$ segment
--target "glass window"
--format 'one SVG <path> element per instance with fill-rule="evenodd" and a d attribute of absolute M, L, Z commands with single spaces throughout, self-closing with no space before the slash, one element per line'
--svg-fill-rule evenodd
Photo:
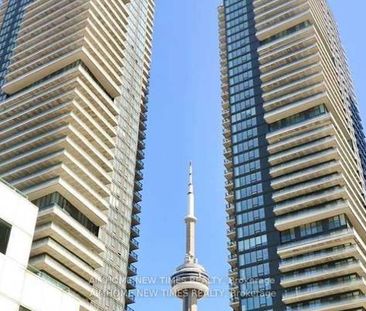
<path fill-rule="evenodd" d="M 300 233 L 301 237 L 303 237 L 319 233 L 323 231 L 323 227 L 321 222 L 320 221 L 312 223 L 303 225 L 300 228 Z"/>
<path fill-rule="evenodd" d="M 347 223 L 345 215 L 338 215 L 334 217 L 329 219 L 329 229 L 333 229 L 338 228 L 342 226 L 345 226 Z"/>
<path fill-rule="evenodd" d="M 0 251 L 2 254 L 6 254 L 7 249 L 11 231 L 11 225 L 0 219 Z"/>
<path fill-rule="evenodd" d="M 284 243 L 285 243 L 295 240 L 295 230 L 296 229 L 292 228 L 291 229 L 281 232 L 281 242 Z"/>
<path fill-rule="evenodd" d="M 263 249 L 254 251 L 239 255 L 239 262 L 240 266 L 247 265 L 254 263 L 261 262 L 267 260 L 268 260 L 269 257 L 267 248 Z"/>
<path fill-rule="evenodd" d="M 260 236 L 259 236 L 244 240 L 238 242 L 238 245 L 239 251 L 244 251 L 267 245 L 267 235 L 265 234 Z"/>

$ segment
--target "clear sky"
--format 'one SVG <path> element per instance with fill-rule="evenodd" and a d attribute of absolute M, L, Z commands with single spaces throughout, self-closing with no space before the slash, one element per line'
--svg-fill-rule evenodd
<path fill-rule="evenodd" d="M 229 267 L 227 263 L 224 187 L 222 146 L 218 43 L 217 26 L 217 7 L 219 0 L 157 0 L 156 12 L 153 61 L 149 110 L 147 148 L 146 152 L 143 208 L 138 269 L 139 273 L 139 290 L 136 304 L 132 307 L 137 311 L 171 311 L 182 310 L 179 300 L 167 297 L 164 292 L 170 288 L 166 278 L 184 261 L 184 218 L 186 210 L 186 202 L 188 162 L 193 161 L 196 192 L 196 204 L 198 221 L 198 256 L 211 275 L 217 277 L 213 288 L 217 290 L 217 296 L 200 302 L 200 309 L 208 311 L 230 311 L 226 281 L 219 282 L 221 278 L 226 278 Z M 366 9 L 366 0 L 329 0 L 339 24 L 344 45 L 347 52 L 359 100 L 362 117 L 366 122 L 366 88 L 364 84 L 366 76 L 366 42 L 364 38 L 364 13 Z M 225 295 L 219 294 L 224 289 Z"/>

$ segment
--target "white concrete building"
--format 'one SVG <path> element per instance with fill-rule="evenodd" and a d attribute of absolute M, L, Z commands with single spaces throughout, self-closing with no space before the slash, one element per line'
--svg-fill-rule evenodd
<path fill-rule="evenodd" d="M 38 271 L 28 265 L 34 232 L 37 218 L 38 208 L 17 192 L 0 181 L 0 295 L 0 311 L 7 311 L 29 310 L 34 311 L 77 311 L 82 310 L 80 300 L 70 292 L 68 288 L 44 273 Z"/>

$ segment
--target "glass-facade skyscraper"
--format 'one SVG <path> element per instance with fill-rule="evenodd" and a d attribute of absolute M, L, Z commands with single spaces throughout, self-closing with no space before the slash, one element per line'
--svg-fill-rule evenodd
<path fill-rule="evenodd" d="M 233 310 L 277 310 L 362 310 L 366 309 L 365 284 L 366 221 L 365 198 L 365 139 L 348 67 L 335 21 L 326 0 L 225 0 L 219 8 L 220 44 L 226 187 L 229 259 L 232 295 L 231 306 Z"/>
<path fill-rule="evenodd" d="M 140 205 L 142 188 L 144 148 L 152 44 L 154 0 L 3 0 L 0 6 L 0 177 L 26 195 L 39 209 L 29 263 L 53 281 L 66 286 L 71 295 L 80 301 L 83 310 L 128 311 L 135 298 L 134 294 L 138 243 Z"/>

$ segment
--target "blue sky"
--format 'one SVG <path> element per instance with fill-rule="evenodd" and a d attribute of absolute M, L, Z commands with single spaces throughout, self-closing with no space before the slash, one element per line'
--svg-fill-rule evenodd
<path fill-rule="evenodd" d="M 149 107 L 148 134 L 145 166 L 144 195 L 139 257 L 139 291 L 136 305 L 132 307 L 137 311 L 173 311 L 182 309 L 179 300 L 167 297 L 165 291 L 170 289 L 166 279 L 184 259 L 184 224 L 183 220 L 186 210 L 187 174 L 189 160 L 193 161 L 196 192 L 196 203 L 198 219 L 198 255 L 200 262 L 204 264 L 211 275 L 216 277 L 216 284 L 212 287 L 217 290 L 217 297 L 204 300 L 200 304 L 200 310 L 221 311 L 229 311 L 228 296 L 220 294 L 222 290 L 226 291 L 228 286 L 225 280 L 228 268 L 227 261 L 223 166 L 221 124 L 220 90 L 217 27 L 217 0 L 157 0 L 150 102 Z M 339 25 L 353 75 L 360 104 L 362 118 L 366 121 L 366 89 L 363 84 L 366 77 L 366 59 L 364 52 L 366 48 L 362 32 L 366 1 L 360 0 L 347 1 L 343 0 L 329 0 Z"/>

